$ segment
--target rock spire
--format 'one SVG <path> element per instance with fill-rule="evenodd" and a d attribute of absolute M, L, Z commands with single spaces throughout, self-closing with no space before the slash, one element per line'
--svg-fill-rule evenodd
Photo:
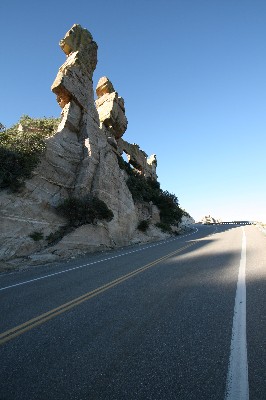
<path fill-rule="evenodd" d="M 92 36 L 88 30 L 83 28 L 76 23 L 66 34 L 64 38 L 59 43 L 61 48 L 67 56 L 67 61 L 60 67 L 56 78 L 52 86 L 52 90 L 57 96 L 57 101 L 62 109 L 72 99 L 84 109 L 86 110 L 91 99 L 91 94 L 92 76 L 97 64 L 97 44 L 93 40 Z"/>

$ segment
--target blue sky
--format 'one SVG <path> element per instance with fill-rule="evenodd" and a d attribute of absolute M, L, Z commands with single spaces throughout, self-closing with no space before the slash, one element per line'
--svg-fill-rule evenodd
<path fill-rule="evenodd" d="M 47 0 L 43 2 L 2 0 L 0 6 L 2 35 L 0 73 L 1 100 L 0 109 L 0 122 L 11 127 L 24 113 L 33 117 L 59 116 L 60 109 L 50 88 L 60 66 L 65 60 L 65 56 L 57 44 L 74 23 L 79 23 L 90 31 L 98 45 L 98 63 L 94 76 L 94 88 L 101 76 L 108 76 L 119 94 L 125 99 L 126 113 L 129 123 L 124 139 L 132 143 L 138 143 L 147 154 L 157 154 L 159 179 L 162 188 L 176 194 L 182 206 L 197 220 L 207 214 L 227 220 L 236 219 L 266 220 L 265 154 L 266 142 L 266 0 L 111 0 L 91 1 Z"/>

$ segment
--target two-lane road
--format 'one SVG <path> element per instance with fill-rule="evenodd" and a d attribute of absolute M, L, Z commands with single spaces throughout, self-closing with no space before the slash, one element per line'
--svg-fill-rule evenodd
<path fill-rule="evenodd" d="M 265 344 L 266 322 L 266 237 L 253 226 L 239 227 L 230 226 L 198 226 L 192 233 L 162 242 L 125 248 L 120 250 L 93 255 L 61 265 L 41 267 L 11 274 L 1 274 L 0 279 L 0 303 L 1 307 L 0 330 L 0 400 L 7 400 L 67 400 L 174 399 L 217 400 L 222 399 L 247 400 L 266 400 L 266 348 Z"/>

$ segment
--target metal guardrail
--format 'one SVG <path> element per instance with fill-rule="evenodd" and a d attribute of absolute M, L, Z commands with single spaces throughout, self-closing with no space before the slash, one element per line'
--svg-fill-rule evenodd
<path fill-rule="evenodd" d="M 213 223 L 215 222 L 209 223 L 203 223 L 203 225 L 252 225 L 255 223 L 252 221 L 225 221 L 221 222 L 217 222 Z"/>

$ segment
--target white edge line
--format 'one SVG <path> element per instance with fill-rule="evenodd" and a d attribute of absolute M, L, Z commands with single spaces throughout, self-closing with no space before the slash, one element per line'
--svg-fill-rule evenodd
<path fill-rule="evenodd" d="M 231 344 L 229 364 L 227 378 L 225 400 L 249 400 L 248 368 L 247 351 L 246 328 L 246 282 L 245 278 L 246 262 L 246 236 L 244 227 L 242 227 L 242 246 L 241 255 L 238 278 L 235 300 L 235 302 L 233 322 Z"/>
<path fill-rule="evenodd" d="M 79 269 L 95 264 L 113 259 L 130 254 L 134 252 L 137 252 L 145 250 L 151 247 L 159 246 L 160 245 L 165 244 L 165 241 L 163 241 L 156 244 L 155 244 L 131 251 L 114 256 L 85 264 L 71 268 L 61 271 L 46 275 L 26 281 L 20 282 L 16 284 L 0 288 L 0 291 L 2 291 L 19 286 L 23 285 L 40 280 L 44 279 L 61 274 Z M 193 232 L 186 235 L 182 236 L 182 238 L 189 236 L 198 232 L 198 228 L 196 228 Z M 181 237 L 177 237 L 179 238 L 170 239 L 169 241 L 171 241 L 181 239 Z"/>

